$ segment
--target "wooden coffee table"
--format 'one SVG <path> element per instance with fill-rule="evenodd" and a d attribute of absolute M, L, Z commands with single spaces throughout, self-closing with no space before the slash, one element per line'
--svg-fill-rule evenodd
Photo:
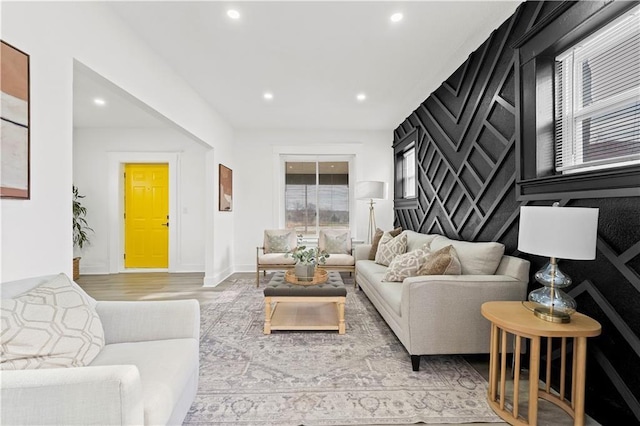
<path fill-rule="evenodd" d="M 337 330 L 339 334 L 344 334 L 346 330 L 345 321 L 345 304 L 347 292 L 339 272 L 333 271 L 329 272 L 327 281 L 321 284 L 313 285 L 298 285 L 290 283 L 285 280 L 285 272 L 276 272 L 264 290 L 265 300 L 265 315 L 264 334 L 270 334 L 272 330 Z"/>

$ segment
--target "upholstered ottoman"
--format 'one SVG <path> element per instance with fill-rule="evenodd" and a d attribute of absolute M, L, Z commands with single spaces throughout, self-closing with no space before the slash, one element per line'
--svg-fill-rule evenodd
<path fill-rule="evenodd" d="M 285 272 L 276 272 L 264 290 L 265 300 L 265 315 L 264 334 L 270 334 L 272 330 L 338 330 L 338 334 L 344 334 L 346 329 L 345 322 L 345 304 L 347 292 L 339 272 L 330 271 L 326 283 L 311 285 L 299 285 L 290 283 L 285 280 Z"/>

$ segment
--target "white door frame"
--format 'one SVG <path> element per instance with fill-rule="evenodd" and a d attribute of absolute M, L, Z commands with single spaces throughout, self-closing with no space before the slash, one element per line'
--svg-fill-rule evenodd
<path fill-rule="evenodd" d="M 178 203 L 178 179 L 179 153 L 169 152 L 109 152 L 108 157 L 108 234 L 109 273 L 130 272 L 148 272 L 163 271 L 174 272 L 178 263 L 179 255 L 179 220 L 177 207 Z M 124 264 L 124 176 L 124 167 L 125 163 L 167 163 L 169 168 L 169 261 L 167 269 L 125 269 Z"/>

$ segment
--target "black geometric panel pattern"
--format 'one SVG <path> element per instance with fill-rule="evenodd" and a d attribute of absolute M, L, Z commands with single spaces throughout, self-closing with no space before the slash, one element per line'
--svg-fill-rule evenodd
<path fill-rule="evenodd" d="M 517 252 L 519 206 L 529 203 L 516 201 L 516 90 L 516 75 L 513 44 L 527 32 L 552 15 L 561 2 L 524 2 L 509 20 L 499 28 L 394 131 L 394 143 L 417 129 L 418 207 L 409 209 L 395 209 L 395 222 L 397 226 L 424 233 L 444 234 L 451 238 L 472 241 L 498 241 L 505 244 L 507 253 L 526 258 L 532 262 L 531 275 L 543 266 L 545 259 Z M 530 202 L 530 204 L 549 205 L 556 201 L 565 206 L 599 207 L 600 213 L 596 261 L 565 261 L 561 267 L 575 280 L 570 292 L 577 300 L 580 311 L 597 319 L 603 326 L 602 336 L 589 340 L 589 353 L 587 389 L 587 413 L 603 424 L 640 424 L 640 255 L 640 198 L 567 199 Z M 531 281 L 530 290 L 539 287 Z"/>

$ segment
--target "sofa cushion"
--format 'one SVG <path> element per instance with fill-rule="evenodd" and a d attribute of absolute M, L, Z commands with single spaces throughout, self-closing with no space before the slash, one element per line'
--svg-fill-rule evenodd
<path fill-rule="evenodd" d="M 318 247 L 321 251 L 323 250 L 330 254 L 344 254 L 351 255 L 351 239 L 349 230 L 320 230 L 318 243 Z"/>
<path fill-rule="evenodd" d="M 368 260 L 359 260 L 358 267 L 357 277 L 361 277 L 367 281 L 371 287 L 391 310 L 400 317 L 401 313 L 402 285 L 395 282 L 384 282 L 383 278 L 386 272 L 387 267 Z"/>
<path fill-rule="evenodd" d="M 431 242 L 430 247 L 432 251 L 436 251 L 448 245 L 452 245 L 455 249 L 461 264 L 462 275 L 490 275 L 494 274 L 501 260 L 504 253 L 504 245 L 496 242 L 468 242 L 453 240 L 443 236 L 439 236 Z"/>
<path fill-rule="evenodd" d="M 415 275 L 461 275 L 461 265 L 455 250 L 453 246 L 449 245 L 438 250 L 427 254 Z"/>
<path fill-rule="evenodd" d="M 429 253 L 423 249 L 418 249 L 397 256 L 391 261 L 383 278 L 384 281 L 396 282 L 400 282 L 409 277 L 417 275 Z"/>
<path fill-rule="evenodd" d="M 428 248 L 430 244 L 439 235 L 435 234 L 424 234 L 408 230 L 403 231 L 407 236 L 407 252 L 423 248 L 426 244 Z"/>
<path fill-rule="evenodd" d="M 290 230 L 277 229 L 273 230 L 264 230 L 264 253 L 285 253 L 291 251 L 297 246 L 297 237 L 294 230 Z"/>
<path fill-rule="evenodd" d="M 87 366 L 98 354 L 104 345 L 104 331 L 100 319 L 86 294 L 64 274 L 59 274 L 50 280 L 12 299 L 3 299 L 1 303 L 2 343 L 0 354 L 0 369 L 26 369 Z"/>
<path fill-rule="evenodd" d="M 407 248 L 407 234 L 402 233 L 396 237 L 393 237 L 386 231 L 380 241 L 376 255 L 375 262 L 384 266 L 388 266 L 397 255 L 405 253 Z"/>
<path fill-rule="evenodd" d="M 295 265 L 295 260 L 290 256 L 285 258 L 285 253 L 270 253 L 266 254 L 258 256 L 258 261 L 259 265 Z"/>
<path fill-rule="evenodd" d="M 197 339 L 171 339 L 166 340 L 112 344 L 106 345 L 90 366 L 123 365 L 135 365 L 139 370 L 142 386 L 142 395 L 144 406 L 144 424 L 166 424 L 169 419 L 176 404 L 198 370 L 199 345 Z"/>
<path fill-rule="evenodd" d="M 380 228 L 377 228 L 372 241 L 371 247 L 368 258 L 370 260 L 375 260 L 376 255 L 379 243 L 384 233 Z M 395 237 L 402 232 L 402 228 L 398 227 L 388 233 L 393 237 Z"/>

